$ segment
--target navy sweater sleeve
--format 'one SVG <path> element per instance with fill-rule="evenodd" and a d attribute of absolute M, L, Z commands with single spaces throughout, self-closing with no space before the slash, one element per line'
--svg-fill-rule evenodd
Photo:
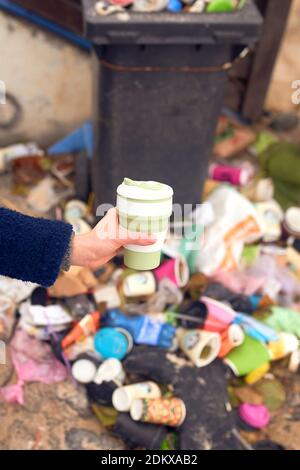
<path fill-rule="evenodd" d="M 46 287 L 52 285 L 55 281 L 59 273 L 61 265 L 70 242 L 72 235 L 72 226 L 63 222 L 31 217 L 0 207 L 0 274 L 25 281 L 31 281 Z"/>

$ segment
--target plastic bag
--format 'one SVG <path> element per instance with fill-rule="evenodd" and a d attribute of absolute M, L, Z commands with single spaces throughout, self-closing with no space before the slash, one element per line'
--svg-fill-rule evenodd
<path fill-rule="evenodd" d="M 18 382 L 13 385 L 9 385 L 0 389 L 1 394 L 7 402 L 14 403 L 24 404 L 23 386 L 25 382 L 40 382 L 49 384 L 65 380 L 67 377 L 67 369 L 55 358 L 49 345 L 41 342 L 35 338 L 31 337 L 25 332 L 21 330 L 17 330 L 11 342 L 11 354 L 16 373 L 18 377 Z"/>
<path fill-rule="evenodd" d="M 199 254 L 198 261 L 198 270 L 207 275 L 211 275 L 220 270 L 225 271 L 236 268 L 242 255 L 243 247 L 245 243 L 251 243 L 257 240 L 262 236 L 263 228 L 259 217 L 252 203 L 232 188 L 225 186 L 219 186 L 207 199 L 212 205 L 215 216 L 215 220 L 206 230 L 202 247 Z"/>

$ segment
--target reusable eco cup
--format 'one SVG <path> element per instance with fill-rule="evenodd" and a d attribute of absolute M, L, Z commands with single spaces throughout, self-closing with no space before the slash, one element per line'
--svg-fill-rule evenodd
<path fill-rule="evenodd" d="M 135 181 L 128 178 L 125 178 L 122 184 L 117 187 L 117 208 L 120 225 L 132 232 L 143 232 L 155 235 L 157 240 L 154 244 L 147 246 L 141 246 L 133 244 L 125 246 L 125 251 L 124 262 L 127 267 L 138 270 L 150 270 L 155 268 L 160 265 L 161 250 L 167 234 L 169 219 L 172 213 L 172 203 L 173 189 L 169 186 L 158 182 L 150 181 Z"/>
<path fill-rule="evenodd" d="M 173 398 L 140 399 L 134 400 L 131 406 L 130 411 L 131 418 L 135 421 L 140 421 L 157 424 L 161 424 L 173 427 L 178 427 L 184 422 L 186 415 L 186 408 L 184 403 L 181 399 L 173 397 Z"/>
<path fill-rule="evenodd" d="M 219 353 L 221 346 L 221 338 L 219 334 L 215 332 L 194 329 L 190 330 L 183 331 L 181 337 L 179 337 L 179 345 L 181 349 L 187 357 L 191 359 L 194 364 L 198 367 L 203 367 L 209 364 L 216 358 Z"/>
<path fill-rule="evenodd" d="M 112 397 L 112 402 L 115 409 L 122 412 L 129 411 L 132 403 L 134 399 L 151 398 L 161 398 L 161 393 L 160 388 L 153 382 L 149 381 L 147 382 L 143 382 L 121 387 L 115 390 Z"/>

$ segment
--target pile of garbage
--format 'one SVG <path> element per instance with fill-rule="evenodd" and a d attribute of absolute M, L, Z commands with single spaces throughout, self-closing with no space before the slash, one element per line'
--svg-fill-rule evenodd
<path fill-rule="evenodd" d="M 225 13 L 234 11 L 243 7 L 245 3 L 245 0 L 101 0 L 96 3 L 95 8 L 98 15 L 105 16 L 114 13 L 127 11 L 145 13 L 150 13 L 166 11 L 173 13 L 177 13 L 181 12 L 186 13 Z"/>
<path fill-rule="evenodd" d="M 274 412 L 284 404 L 287 395 L 273 368 L 278 360 L 293 374 L 297 372 L 300 364 L 300 150 L 294 145 L 281 140 L 272 132 L 255 132 L 222 116 L 219 122 L 213 158 L 204 190 L 204 202 L 195 209 L 180 226 L 174 222 L 164 246 L 160 266 L 152 271 L 136 271 L 124 267 L 122 253 L 97 271 L 73 266 L 68 272 L 62 272 L 53 286 L 47 289 L 31 284 L 0 277 L 0 338 L 8 342 L 18 382 L 0 388 L 1 396 L 8 402 L 24 404 L 24 387 L 27 382 L 41 381 L 48 384 L 64 380 L 71 374 L 74 383 L 84 387 L 95 415 L 108 430 L 123 439 L 129 448 L 164 449 L 241 449 L 250 447 L 241 436 L 240 431 L 257 431 L 268 426 Z M 2 150 L 2 168 L 11 170 L 13 192 L 24 195 L 28 208 L 35 212 L 50 210 L 52 215 L 72 223 L 76 233 L 85 233 L 95 224 L 90 203 L 70 198 L 76 193 L 69 177 L 74 169 L 73 155 L 48 156 L 36 154 L 41 150 L 26 144 Z M 230 159 L 246 149 L 250 158 L 232 163 Z"/>

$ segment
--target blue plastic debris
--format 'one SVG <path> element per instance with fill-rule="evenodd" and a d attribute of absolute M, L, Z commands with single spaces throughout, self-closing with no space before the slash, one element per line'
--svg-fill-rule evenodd
<path fill-rule="evenodd" d="M 80 151 L 86 151 L 88 158 L 92 159 L 93 153 L 93 127 L 91 121 L 87 121 L 80 127 L 73 131 L 65 137 L 60 140 L 50 147 L 48 149 L 47 153 L 50 155 L 65 153 L 70 153 Z"/>

